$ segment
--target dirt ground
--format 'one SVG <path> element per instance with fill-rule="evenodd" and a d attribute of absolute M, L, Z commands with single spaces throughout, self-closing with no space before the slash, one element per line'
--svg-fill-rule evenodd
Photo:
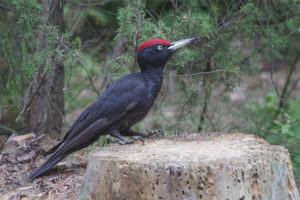
<path fill-rule="evenodd" d="M 40 147 L 46 143 L 51 146 L 55 142 L 45 137 L 41 143 L 38 142 L 39 139 L 35 137 L 25 141 L 15 141 L 12 136 L 0 154 L 0 199 L 2 200 L 9 199 L 7 200 L 46 199 L 77 199 L 78 193 L 87 163 L 87 150 L 81 150 L 70 156 L 58 165 L 46 175 L 40 178 L 36 178 L 33 182 L 26 182 L 25 178 L 46 160 L 43 154 L 46 151 Z"/>

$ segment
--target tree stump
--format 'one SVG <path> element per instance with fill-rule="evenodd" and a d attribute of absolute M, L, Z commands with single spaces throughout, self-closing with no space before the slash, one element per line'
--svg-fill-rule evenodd
<path fill-rule="evenodd" d="M 252 135 L 242 134 L 215 134 L 211 137 L 198 134 L 181 137 L 167 137 L 163 139 L 147 140 L 145 144 L 139 143 L 121 146 L 115 145 L 90 153 L 87 170 L 81 190 L 80 199 L 128 199 L 132 200 L 155 199 L 173 200 L 177 199 L 224 200 L 238 200 L 267 199 L 280 200 L 299 199 L 299 195 L 295 184 L 289 152 L 283 147 L 270 145 L 262 139 Z"/>

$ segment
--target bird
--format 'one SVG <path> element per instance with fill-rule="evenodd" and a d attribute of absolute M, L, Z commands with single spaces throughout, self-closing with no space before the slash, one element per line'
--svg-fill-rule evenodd
<path fill-rule="evenodd" d="M 136 140 L 142 140 L 147 136 L 143 133 L 139 133 L 132 130 L 131 127 L 146 116 L 153 104 L 161 88 L 163 80 L 163 71 L 166 64 L 169 59 L 178 49 L 191 43 L 198 38 L 190 38 L 170 43 L 169 41 L 161 39 L 152 39 L 141 44 L 137 50 L 136 59 L 140 69 L 140 73 L 133 73 L 123 76 L 111 85 L 98 97 L 96 101 L 84 110 L 71 126 L 62 141 L 47 152 L 46 155 L 51 155 L 38 169 L 27 177 L 27 181 L 31 181 L 39 176 L 43 175 L 59 162 L 71 153 L 86 147 L 94 142 L 102 135 L 109 135 L 117 138 L 119 144 L 131 144 Z M 128 139 L 124 136 L 134 136 Z"/>

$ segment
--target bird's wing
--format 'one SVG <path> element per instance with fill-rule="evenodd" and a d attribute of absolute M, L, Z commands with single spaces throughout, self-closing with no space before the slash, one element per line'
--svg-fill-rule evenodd
<path fill-rule="evenodd" d="M 95 121 L 96 121 L 94 117 L 87 108 L 77 119 L 72 125 L 62 141 L 53 147 L 48 151 L 44 154 L 47 155 L 51 154 L 54 152 L 64 143 L 69 140 L 74 136 L 75 136 L 86 129 Z"/>
<path fill-rule="evenodd" d="M 54 147 L 49 152 L 53 154 L 33 173 L 28 178 L 28 180 L 32 180 L 37 177 L 43 174 L 51 168 L 70 153 L 85 147 L 95 141 L 106 130 L 113 128 L 117 122 L 133 110 L 138 108 L 139 105 L 145 92 L 145 84 L 138 76 L 131 74 L 120 79 L 112 85 L 90 106 L 81 114 L 71 127 L 63 141 Z"/>
<path fill-rule="evenodd" d="M 71 127 L 64 139 L 59 146 L 64 143 L 65 149 L 64 151 L 68 151 L 75 147 L 78 147 L 86 143 L 95 138 L 97 139 L 100 133 L 116 122 L 123 117 L 129 112 L 137 107 L 140 102 L 142 96 L 145 88 L 145 86 L 142 81 L 136 77 L 131 77 L 125 76 L 116 82 L 109 88 L 90 106 L 84 111 L 74 123 Z M 56 149 L 60 147 L 56 147 Z"/>

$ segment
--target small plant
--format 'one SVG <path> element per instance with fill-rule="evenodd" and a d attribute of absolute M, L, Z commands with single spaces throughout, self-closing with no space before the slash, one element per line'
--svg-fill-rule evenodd
<path fill-rule="evenodd" d="M 287 109 L 283 114 L 282 120 L 277 120 L 274 122 L 274 126 L 270 129 L 273 134 L 272 140 L 269 140 L 269 142 L 273 142 L 276 144 L 280 144 L 285 146 L 289 151 L 291 156 L 291 160 L 292 160 L 295 179 L 299 181 L 300 179 L 300 97 L 296 100 L 291 102 Z"/>
<path fill-rule="evenodd" d="M 246 104 L 245 108 L 252 119 L 254 123 L 253 133 L 258 136 L 262 137 L 271 144 L 280 145 L 285 146 L 288 150 L 290 154 L 293 166 L 295 178 L 298 182 L 300 179 L 300 98 L 289 103 L 288 103 L 280 109 L 280 113 L 274 121 L 274 116 L 277 111 L 279 102 L 278 97 L 275 93 L 269 93 L 262 102 L 254 102 Z"/>

